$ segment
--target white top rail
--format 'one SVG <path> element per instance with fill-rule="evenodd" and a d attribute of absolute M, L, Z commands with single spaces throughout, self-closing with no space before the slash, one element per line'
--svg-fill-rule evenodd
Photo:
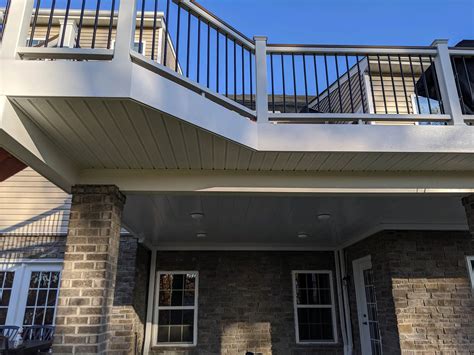
<path fill-rule="evenodd" d="M 449 51 L 450 55 L 469 56 L 474 56 L 474 48 L 450 48 Z"/>
<path fill-rule="evenodd" d="M 438 50 L 434 47 L 408 47 L 402 46 L 398 47 L 386 46 L 343 46 L 321 45 L 307 45 L 267 44 L 267 53 L 293 53 L 324 54 L 363 55 L 369 54 L 402 55 L 436 55 Z"/>
<path fill-rule="evenodd" d="M 222 32 L 227 33 L 243 44 L 247 47 L 253 50 L 255 49 L 255 45 L 253 41 L 231 26 L 223 21 L 200 5 L 196 1 L 192 0 L 173 0 L 189 10 L 194 13 L 200 16 L 200 18 L 210 23 L 221 30 Z"/>

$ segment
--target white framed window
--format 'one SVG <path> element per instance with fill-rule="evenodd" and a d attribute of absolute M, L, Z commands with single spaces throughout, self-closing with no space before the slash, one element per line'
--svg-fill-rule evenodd
<path fill-rule="evenodd" d="M 30 260 L 14 262 L 0 262 L 0 325 L 13 325 L 22 327 L 26 327 L 34 325 L 54 325 L 59 291 L 62 267 L 62 261 L 48 259 L 50 260 Z"/>
<path fill-rule="evenodd" d="M 195 346 L 197 342 L 198 291 L 198 271 L 157 271 L 156 287 L 153 342 L 155 346 Z"/>
<path fill-rule="evenodd" d="M 293 294 L 294 302 L 294 309 L 296 340 L 297 344 L 332 344 L 337 343 L 337 336 L 335 306 L 332 271 L 328 270 L 303 270 L 301 271 L 292 271 Z"/>
<path fill-rule="evenodd" d="M 474 256 L 468 256 L 466 257 L 468 270 L 470 278 L 471 286 L 474 290 Z"/>

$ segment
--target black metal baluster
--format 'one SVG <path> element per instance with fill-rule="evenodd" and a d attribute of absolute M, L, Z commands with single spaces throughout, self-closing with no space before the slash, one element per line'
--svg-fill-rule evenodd
<path fill-rule="evenodd" d="M 182 4 L 178 3 L 177 23 L 176 47 L 175 62 L 175 71 L 178 72 L 179 50 L 180 34 L 180 26 L 181 9 L 181 5 Z"/>
<path fill-rule="evenodd" d="M 155 0 L 154 3 L 154 8 L 153 25 L 152 42 L 151 59 L 153 60 L 157 59 L 155 57 L 156 37 L 157 26 L 156 28 L 157 21 L 158 5 L 158 0 Z"/>
<path fill-rule="evenodd" d="M 297 92 L 296 77 L 295 64 L 294 53 L 291 54 L 292 58 L 292 66 L 293 80 L 294 98 L 294 105 L 295 113 L 299 112 L 298 111 L 297 102 Z"/>
<path fill-rule="evenodd" d="M 381 56 L 377 55 L 378 66 L 379 72 L 379 76 L 380 78 L 382 91 L 384 104 L 385 112 L 386 115 L 388 112 L 386 98 L 384 86 L 384 82 L 382 74 L 381 66 L 380 57 Z"/>
<path fill-rule="evenodd" d="M 236 83 L 237 78 L 236 59 L 236 41 L 237 40 L 233 39 L 234 46 L 233 47 L 233 65 L 234 83 L 234 101 L 237 101 L 237 81 Z"/>
<path fill-rule="evenodd" d="M 348 79 L 349 92 L 351 109 L 351 113 L 355 113 L 354 108 L 353 98 L 351 81 L 351 77 L 350 73 L 349 62 L 347 54 L 345 56 L 346 68 Z"/>
<path fill-rule="evenodd" d="M 418 91 L 416 86 L 416 82 L 413 66 L 411 55 L 408 55 L 410 66 L 410 67 L 414 88 L 416 100 L 417 103 L 418 113 L 421 114 L 421 108 L 418 95 Z"/>
<path fill-rule="evenodd" d="M 302 54 L 303 66 L 304 79 L 305 95 L 305 104 L 307 114 L 309 112 L 308 93 L 307 80 L 306 67 L 306 63 L 305 54 Z"/>
<path fill-rule="evenodd" d="M 242 105 L 246 106 L 245 105 L 245 69 L 244 50 L 244 46 L 242 43 L 241 48 L 241 67 L 242 85 Z"/>
<path fill-rule="evenodd" d="M 285 81 L 284 64 L 284 56 L 282 52 L 281 54 L 281 62 L 282 76 L 282 80 L 283 88 L 282 86 L 283 92 L 283 112 L 285 113 L 287 112 L 286 107 L 286 94 Z"/>
<path fill-rule="evenodd" d="M 163 65 L 167 66 L 167 49 L 168 45 L 169 29 L 168 24 L 169 26 L 169 16 L 170 4 L 170 0 L 167 0 L 166 10 L 165 21 L 165 30 L 163 34 L 165 40 L 164 47 Z"/>
<path fill-rule="evenodd" d="M 373 105 L 374 112 L 376 115 L 377 111 L 375 97 L 373 84 L 372 75 L 370 67 L 370 60 L 369 55 L 366 55 L 367 61 L 368 70 L 370 85 L 371 89 L 371 93 Z"/>
<path fill-rule="evenodd" d="M 142 46 L 143 46 L 143 38 L 144 22 L 145 4 L 145 0 L 142 0 L 141 12 L 140 21 L 139 36 L 138 51 L 140 54 L 144 54 Z"/>
<path fill-rule="evenodd" d="M 253 66 L 252 61 L 253 63 L 252 57 L 252 53 L 250 49 L 248 49 L 249 57 L 249 68 L 250 70 L 249 75 L 250 93 L 250 108 L 253 109 Z"/>
<path fill-rule="evenodd" d="M 220 50 L 219 45 L 219 30 L 220 29 L 216 28 L 216 92 L 219 93 L 219 54 Z"/>
<path fill-rule="evenodd" d="M 393 91 L 395 103 L 396 109 L 396 113 L 399 114 L 398 101 L 396 91 L 395 82 L 392 69 L 391 59 L 390 55 L 387 55 L 388 60 L 389 64 L 389 68 L 392 84 Z"/>
<path fill-rule="evenodd" d="M 86 2 L 88 0 L 82 0 L 81 10 L 79 20 L 75 46 L 76 48 L 80 48 L 80 40 L 83 22 L 84 15 Z"/>
<path fill-rule="evenodd" d="M 207 87 L 210 88 L 210 22 L 208 22 L 207 25 Z"/>
<path fill-rule="evenodd" d="M 112 35 L 113 25 L 113 21 L 115 9 L 115 0 L 112 0 L 111 7 L 109 23 L 108 35 L 107 40 L 107 49 L 110 49 L 111 47 Z"/>
<path fill-rule="evenodd" d="M 187 42 L 186 49 L 187 47 L 186 54 L 186 77 L 190 78 L 189 77 L 190 61 L 190 46 L 191 26 L 191 12 L 188 10 L 187 33 Z"/>
<path fill-rule="evenodd" d="M 320 102 L 319 91 L 318 74 L 316 56 L 317 55 L 313 54 L 313 64 L 315 76 L 315 82 L 316 98 L 317 102 L 318 112 L 320 112 Z"/>
<path fill-rule="evenodd" d="M 338 90 L 338 96 L 339 102 L 340 112 L 343 113 L 342 94 L 341 93 L 340 78 L 338 62 L 338 58 L 337 53 L 335 56 L 334 54 L 335 61 L 336 71 Z"/>
<path fill-rule="evenodd" d="M 56 2 L 56 0 L 53 0 L 52 3 L 49 17 L 46 34 L 45 38 L 44 47 L 47 47 L 48 45 L 50 33 L 51 30 L 54 13 Z"/>
<path fill-rule="evenodd" d="M 229 96 L 228 87 L 228 35 L 226 32 L 225 37 L 225 61 L 226 65 L 225 72 L 225 96 L 227 97 Z"/>
<path fill-rule="evenodd" d="M 423 59 L 421 55 L 419 55 L 419 57 L 420 67 L 422 72 L 421 76 L 423 79 L 423 83 L 426 95 L 428 105 L 429 113 L 430 114 L 432 114 L 432 110 L 427 83 L 423 63 Z"/>
<path fill-rule="evenodd" d="M 406 106 L 408 115 L 410 113 L 408 97 L 404 75 L 402 63 L 401 57 L 402 56 L 398 55 L 399 64 L 400 68 L 400 71 L 402 79 L 403 86 L 405 98 Z"/>
<path fill-rule="evenodd" d="M 329 112 L 332 112 L 331 102 L 330 91 L 329 79 L 328 70 L 327 60 L 327 56 L 328 55 L 324 54 L 325 72 L 327 90 L 328 104 L 329 108 Z"/>
<path fill-rule="evenodd" d="M 71 4 L 71 0 L 67 0 L 66 8 L 65 13 L 64 21 L 63 26 L 61 37 L 61 39 L 59 47 L 62 48 L 64 44 L 64 39 L 66 32 L 67 25 L 70 9 Z"/>
<path fill-rule="evenodd" d="M 28 46 L 31 47 L 33 43 L 34 37 L 37 21 L 38 16 L 41 2 L 41 0 L 37 0 L 34 16 L 34 17 L 31 30 L 29 42 Z M 3 26 L 5 27 L 6 23 L 5 22 Z"/>
<path fill-rule="evenodd" d="M 270 53 L 270 65 L 271 71 L 270 69 L 271 75 L 271 85 L 272 103 L 272 112 L 275 113 L 275 106 L 274 87 L 274 77 L 273 58 L 273 53 Z"/>
<path fill-rule="evenodd" d="M 94 22 L 93 31 L 92 41 L 91 48 L 95 48 L 96 37 L 98 25 L 99 16 L 100 6 L 101 1 L 99 0 L 97 0 L 97 4 L 96 9 Z"/>
<path fill-rule="evenodd" d="M 199 84 L 200 80 L 200 59 L 201 55 L 200 51 L 201 47 L 201 20 L 199 16 L 198 19 L 198 31 L 197 50 L 197 81 Z"/>
<path fill-rule="evenodd" d="M 430 63 L 433 69 L 433 76 L 435 85 L 436 95 L 437 100 L 439 103 L 440 109 L 440 113 L 443 114 L 444 114 L 444 107 L 442 98 L 440 94 L 440 90 L 439 85 L 436 68 L 436 66 L 431 55 L 429 55 Z"/>
<path fill-rule="evenodd" d="M 462 112 L 463 114 L 467 113 L 465 111 L 464 104 L 464 100 L 461 89 L 459 81 L 459 77 L 457 68 L 456 63 L 456 57 L 452 56 L 451 58 L 452 66 L 454 71 L 455 77 L 455 81 L 457 88 L 458 92 L 458 96 L 460 101 Z"/>
<path fill-rule="evenodd" d="M 357 55 L 356 55 L 356 62 L 358 74 L 358 79 L 359 87 L 361 98 L 362 107 L 363 113 L 366 113 L 366 109 L 364 99 L 364 93 L 362 79 L 362 74 L 360 68 L 359 60 L 359 56 Z M 370 98 L 367 98 L 367 103 L 369 99 Z"/>

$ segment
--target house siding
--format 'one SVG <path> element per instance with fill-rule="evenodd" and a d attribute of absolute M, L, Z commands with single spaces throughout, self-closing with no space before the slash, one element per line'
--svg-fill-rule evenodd
<path fill-rule="evenodd" d="M 0 183 L 0 235 L 43 236 L 55 236 L 67 234 L 67 228 L 69 220 L 69 212 L 71 204 L 71 197 L 66 193 L 33 170 L 28 167 Z"/>
<path fill-rule="evenodd" d="M 355 296 L 355 287 L 353 282 L 352 261 L 363 256 L 371 255 L 378 306 L 378 313 L 384 353 L 423 354 L 445 353 L 470 354 L 474 353 L 474 297 L 469 280 L 465 256 L 474 254 L 474 247 L 469 232 L 431 231 L 385 231 L 364 240 L 346 249 L 348 272 L 350 279 L 349 295 L 351 302 L 351 315 L 356 353 L 360 353 L 360 347 Z"/>
<path fill-rule="evenodd" d="M 240 252 L 203 251 L 199 252 L 163 252 L 157 252 L 157 271 L 182 270 L 195 270 L 199 272 L 198 322 L 198 338 L 196 347 L 188 348 L 153 347 L 152 354 L 245 354 L 246 350 L 259 354 L 343 354 L 341 335 L 337 345 L 297 345 L 295 341 L 295 330 L 291 270 L 332 270 L 335 286 L 334 257 L 333 252 Z M 339 319 L 336 296 L 336 325 L 339 333 Z"/>

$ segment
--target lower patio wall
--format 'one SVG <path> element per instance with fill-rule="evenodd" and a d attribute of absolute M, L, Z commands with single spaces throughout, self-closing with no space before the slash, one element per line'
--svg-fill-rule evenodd
<path fill-rule="evenodd" d="M 245 354 L 247 350 L 259 354 L 292 354 L 296 355 L 323 354 L 342 354 L 342 340 L 339 333 L 339 345 L 297 345 L 295 341 L 295 330 L 291 270 L 333 270 L 334 278 L 334 253 L 319 251 L 297 252 L 199 251 L 167 252 L 163 251 L 157 253 L 157 271 L 171 271 L 176 270 L 199 271 L 198 343 L 194 348 L 164 348 L 154 347 L 152 354 Z M 339 316 L 336 310 L 336 321 L 339 332 Z"/>
<path fill-rule="evenodd" d="M 136 238 L 129 236 L 122 236 L 120 241 L 118 267 L 117 266 L 116 287 L 114 297 L 114 305 L 112 311 L 112 343 L 115 351 L 125 354 L 140 354 L 143 346 L 144 330 L 146 313 L 147 289 L 151 252 L 139 243 Z M 63 259 L 66 246 L 66 236 L 56 235 L 45 235 L 41 236 L 27 235 L 0 235 L 0 259 L 13 262 L 23 259 Z"/>
<path fill-rule="evenodd" d="M 356 304 L 351 261 L 367 255 L 371 255 L 378 306 L 378 312 L 384 353 L 423 354 L 446 353 L 467 354 L 474 353 L 474 294 L 470 285 L 465 256 L 474 254 L 474 245 L 468 232 L 430 231 L 384 231 L 366 239 L 346 249 L 347 267 L 350 278 L 349 297 L 351 301 L 351 315 L 356 353 L 360 353 Z"/>

